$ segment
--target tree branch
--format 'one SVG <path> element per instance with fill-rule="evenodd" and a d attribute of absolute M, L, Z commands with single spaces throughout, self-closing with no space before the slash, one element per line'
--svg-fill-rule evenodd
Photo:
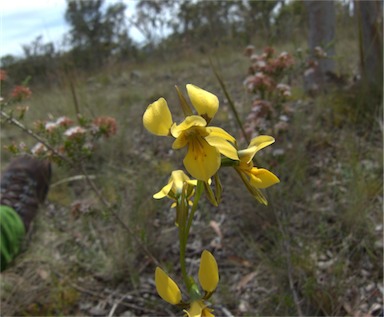
<path fill-rule="evenodd" d="M 67 163 L 71 166 L 73 165 L 71 161 L 66 157 L 61 154 L 53 147 L 38 135 L 31 130 L 27 128 L 20 122 L 14 118 L 12 117 L 2 110 L 0 110 L 0 112 L 1 116 L 5 118 L 6 120 L 20 129 L 24 132 L 32 137 L 36 140 L 41 143 L 47 148 L 53 152 L 54 154 Z"/>

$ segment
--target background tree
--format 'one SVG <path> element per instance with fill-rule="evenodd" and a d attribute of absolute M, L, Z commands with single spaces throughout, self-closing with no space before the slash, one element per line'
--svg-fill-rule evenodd
<path fill-rule="evenodd" d="M 136 3 L 135 9 L 136 11 L 134 16 L 130 19 L 130 23 L 140 31 L 145 38 L 146 44 L 151 43 L 158 43 L 161 39 L 165 37 L 166 28 L 170 25 L 170 21 L 175 18 L 172 17 L 173 9 L 177 3 L 169 0 L 155 0 L 153 1 L 141 0 Z"/>
<path fill-rule="evenodd" d="M 242 19 L 244 24 L 245 36 L 245 41 L 249 44 L 252 40 L 252 38 L 255 34 L 260 35 L 270 40 L 272 39 L 272 18 L 274 10 L 278 4 L 284 2 L 280 0 L 262 0 L 258 1 L 249 0 L 245 1 L 241 1 L 237 4 L 240 6 L 240 11 L 242 15 Z"/>
<path fill-rule="evenodd" d="M 359 42 L 360 62 L 360 68 L 363 79 L 367 85 L 373 85 L 380 90 L 382 90 L 383 84 L 382 72 L 383 68 L 383 19 L 383 5 L 382 1 L 355 1 L 354 3 L 356 16 L 358 21 L 357 25 L 358 27 Z"/>
<path fill-rule="evenodd" d="M 308 19 L 304 1 L 297 0 L 293 0 L 289 2 L 284 1 L 280 2 L 281 6 L 279 10 L 276 13 L 274 20 L 275 33 L 276 41 L 281 41 L 288 38 L 290 42 L 295 41 L 300 41 L 302 37 L 302 34 L 306 34 L 308 29 L 308 25 L 307 21 Z"/>
<path fill-rule="evenodd" d="M 314 49 L 319 46 L 326 52 L 327 57 L 319 60 L 319 65 L 314 70 L 314 72 L 306 76 L 306 88 L 311 90 L 314 89 L 322 89 L 326 81 L 326 73 L 334 73 L 335 67 L 335 63 L 334 59 L 335 53 L 335 45 L 334 41 L 335 33 L 335 8 L 334 1 L 307 1 L 305 2 L 308 13 L 308 25 L 309 29 L 308 36 L 308 43 L 311 57 L 315 58 L 318 51 Z"/>
<path fill-rule="evenodd" d="M 100 66 L 113 54 L 120 49 L 122 43 L 124 44 L 123 48 L 126 52 L 127 46 L 132 45 L 128 35 L 125 17 L 126 6 L 122 3 L 115 3 L 104 9 L 104 0 L 85 1 L 79 0 L 68 0 L 65 16 L 67 22 L 71 25 L 70 36 L 70 43 L 73 47 L 72 51 L 75 61 L 85 66 L 94 67 Z"/>
<path fill-rule="evenodd" d="M 86 63 L 83 57 L 87 57 L 90 64 L 96 65 L 100 65 L 105 56 L 106 53 L 101 42 L 101 33 L 103 32 L 101 8 L 105 0 L 86 1 L 76 0 L 72 1 L 68 0 L 65 16 L 66 21 L 71 25 L 70 34 L 70 41 L 73 48 L 73 52 L 75 59 L 79 61 L 81 59 L 82 64 Z M 95 50 L 98 54 L 90 54 Z"/>
<path fill-rule="evenodd" d="M 39 35 L 31 43 L 21 45 L 25 56 L 22 58 L 18 58 L 11 55 L 4 56 L 1 60 L 1 67 L 7 69 L 8 72 L 12 74 L 12 82 L 13 84 L 22 82 L 27 79 L 36 83 L 42 82 L 47 78 L 54 78 L 55 76 L 59 54 L 56 50 L 54 44 L 51 42 L 45 43 L 43 40 L 43 36 Z"/>

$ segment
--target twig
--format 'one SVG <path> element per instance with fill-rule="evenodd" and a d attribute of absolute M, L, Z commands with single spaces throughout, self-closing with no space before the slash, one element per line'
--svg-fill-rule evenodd
<path fill-rule="evenodd" d="M 114 314 L 114 313 L 121 301 L 120 299 L 119 301 L 115 302 L 114 303 L 108 315 L 108 317 L 112 317 Z"/>
<path fill-rule="evenodd" d="M 87 176 L 85 175 L 74 175 L 76 176 L 69 177 L 61 180 L 49 186 L 52 188 L 55 187 L 64 183 L 80 180 L 82 180 L 86 178 Z M 88 176 L 90 179 L 94 179 L 97 177 L 93 175 L 88 175 Z"/>
<path fill-rule="evenodd" d="M 221 305 L 219 307 L 222 311 L 225 317 L 234 317 L 234 316 L 228 309 Z"/>
<path fill-rule="evenodd" d="M 67 163 L 72 166 L 72 162 L 62 155 L 59 152 L 43 139 L 31 130 L 27 128 L 20 122 L 19 121 L 12 117 L 2 110 L 0 110 L 0 113 L 2 117 L 3 117 L 12 124 L 16 126 L 24 132 L 32 137 L 42 144 L 47 148 L 53 152 L 54 154 Z"/>
<path fill-rule="evenodd" d="M 73 288 L 82 293 L 101 299 L 105 299 L 106 295 L 98 293 L 88 289 L 86 289 L 70 281 L 67 282 L 73 287 Z M 128 308 L 135 309 L 139 311 L 144 311 L 144 312 L 153 314 L 156 312 L 152 310 L 144 307 L 143 307 L 127 302 L 124 301 L 125 296 L 122 296 L 122 299 L 121 299 L 115 304 L 124 306 Z M 111 310 L 110 314 L 115 312 Z M 138 298 L 137 297 L 136 302 L 140 299 Z M 113 308 L 116 305 L 113 305 L 112 310 Z"/>
<path fill-rule="evenodd" d="M 73 83 L 72 78 L 69 78 L 69 83 L 71 92 L 73 99 L 76 115 L 76 117 L 79 121 L 80 109 L 78 101 L 76 92 L 75 87 Z M 69 73 L 68 76 L 69 77 L 70 77 Z"/>
<path fill-rule="evenodd" d="M 135 241 L 144 251 L 147 255 L 155 264 L 155 265 L 159 265 L 160 264 L 158 260 L 154 257 L 144 244 L 138 239 L 129 226 L 128 227 L 118 214 L 112 207 L 114 207 L 105 198 L 98 189 L 95 184 L 85 170 L 84 165 L 80 164 L 81 171 L 82 171 L 88 184 L 96 194 L 98 198 L 102 203 L 117 220 L 128 233 L 132 236 Z"/>

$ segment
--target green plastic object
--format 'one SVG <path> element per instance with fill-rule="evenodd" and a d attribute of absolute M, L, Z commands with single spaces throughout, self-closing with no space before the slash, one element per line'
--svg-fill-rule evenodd
<path fill-rule="evenodd" d="M 10 207 L 2 205 L 0 207 L 0 239 L 1 267 L 1 271 L 4 271 L 9 265 L 18 253 L 19 253 L 22 241 L 25 235 L 25 229 L 22 220 L 15 210 Z"/>

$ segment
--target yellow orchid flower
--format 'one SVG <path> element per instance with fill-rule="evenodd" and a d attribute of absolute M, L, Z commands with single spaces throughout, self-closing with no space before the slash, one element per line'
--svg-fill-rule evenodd
<path fill-rule="evenodd" d="M 195 188 L 197 184 L 197 180 L 192 180 L 181 170 L 172 171 L 171 176 L 168 181 L 168 184 L 163 187 L 160 191 L 153 195 L 153 198 L 158 199 L 168 197 L 176 202 L 172 203 L 172 207 L 176 206 L 177 199 L 184 193 L 186 199 L 191 198 L 194 192 L 194 188 Z M 192 205 L 192 201 L 188 201 L 189 204 Z"/>
<path fill-rule="evenodd" d="M 280 182 L 280 181 L 276 175 L 266 169 L 254 167 L 253 162 L 253 158 L 258 151 L 267 146 L 275 142 L 274 138 L 270 136 L 262 135 L 255 138 L 251 140 L 250 144 L 247 149 L 238 151 L 239 159 L 240 159 L 239 163 L 235 168 L 239 174 L 250 193 L 260 202 L 267 205 L 267 201 L 260 189 L 266 188 Z"/>
<path fill-rule="evenodd" d="M 209 127 L 207 126 L 218 110 L 219 104 L 218 98 L 211 93 L 191 84 L 187 84 L 187 92 L 192 104 L 199 115 L 187 115 L 183 121 L 179 124 L 174 123 L 169 108 L 165 99 L 161 98 L 155 102 L 149 105 L 143 116 L 143 124 L 148 131 L 156 135 L 163 136 L 171 135 L 176 139 L 171 147 L 174 149 L 180 149 L 187 146 L 187 153 L 183 161 L 185 167 L 190 174 L 196 179 L 206 181 L 216 173 L 220 167 L 221 163 L 221 154 L 233 160 L 239 160 L 236 148 L 230 143 L 235 143 L 235 139 L 223 129 L 216 127 Z"/>
<path fill-rule="evenodd" d="M 216 261 L 212 254 L 208 251 L 204 250 L 201 256 L 201 258 L 198 276 L 201 287 L 205 291 L 205 295 L 198 299 L 194 299 L 188 304 L 187 304 L 182 301 L 182 296 L 179 288 L 177 285 L 161 268 L 157 267 L 155 273 L 155 282 L 157 291 L 160 297 L 172 305 L 189 305 L 189 309 L 184 311 L 188 317 L 214 317 L 211 309 L 206 306 L 205 301 L 209 299 L 217 287 L 219 280 L 218 266 Z"/>

